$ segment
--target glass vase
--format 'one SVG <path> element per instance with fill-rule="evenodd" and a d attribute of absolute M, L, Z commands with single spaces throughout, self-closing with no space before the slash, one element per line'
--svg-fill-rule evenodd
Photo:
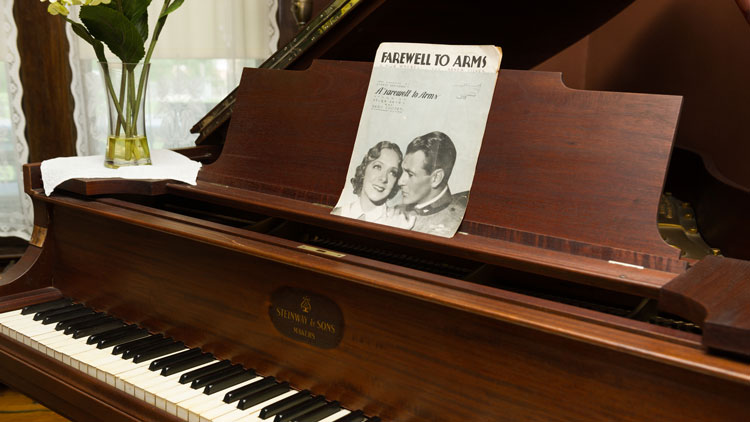
<path fill-rule="evenodd" d="M 145 113 L 146 89 L 150 64 L 108 63 L 101 63 L 108 102 L 109 125 L 104 166 L 111 168 L 117 168 L 123 166 L 151 165 L 150 151 L 145 128 Z"/>

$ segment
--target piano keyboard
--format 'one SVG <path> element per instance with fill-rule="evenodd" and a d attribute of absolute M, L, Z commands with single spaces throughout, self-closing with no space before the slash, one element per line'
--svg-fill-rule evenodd
<path fill-rule="evenodd" d="M 145 330 L 66 299 L 60 299 L 0 314 L 0 332 L 9 337 L 76 369 L 188 422 L 378 422 L 381 418 L 365 416 L 362 411 L 352 411 L 342 408 L 337 401 L 329 402 L 322 396 L 314 396 L 307 390 L 297 391 L 285 382 L 257 375 L 254 371 L 225 360 L 220 361 L 196 348 L 190 349 L 180 342 Z"/>

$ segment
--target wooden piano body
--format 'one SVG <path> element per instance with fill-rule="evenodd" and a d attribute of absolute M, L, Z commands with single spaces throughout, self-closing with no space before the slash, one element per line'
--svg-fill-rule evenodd
<path fill-rule="evenodd" d="M 342 186 L 372 65 L 366 63 L 319 61 L 306 71 L 245 70 L 224 147 L 201 146 L 182 153 L 205 162 L 196 187 L 165 181 L 77 180 L 66 182 L 50 197 L 43 196 L 39 165 L 25 166 L 25 186 L 35 205 L 35 234 L 26 256 L 0 279 L 0 312 L 63 295 L 258 371 L 388 421 L 741 421 L 750 410 L 747 285 L 748 263 L 714 256 L 689 266 L 659 238 L 654 221 L 681 101 L 678 97 L 579 91 L 562 86 L 559 74 L 501 70 L 466 216 L 457 236 L 446 239 L 329 215 Z M 179 419 L 0 335 L 0 379 L 74 420 L 147 421 Z M 341 316 L 333 342 L 322 344 L 298 332 L 279 330 L 272 320 L 279 294 L 292 298 L 311 297 L 314 305 Z M 647 322 L 671 321 L 672 326 L 696 328 L 680 318 L 693 318 L 703 330 L 687 331 Z"/>

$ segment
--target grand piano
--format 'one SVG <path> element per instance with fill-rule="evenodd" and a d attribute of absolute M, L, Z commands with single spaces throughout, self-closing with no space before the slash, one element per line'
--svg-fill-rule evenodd
<path fill-rule="evenodd" d="M 655 221 L 682 100 L 673 96 L 571 90 L 562 84 L 560 74 L 501 69 L 465 218 L 456 236 L 447 239 L 330 215 L 343 183 L 371 70 L 371 63 L 327 59 L 306 63 L 304 70 L 246 69 L 236 92 L 198 127 L 211 128 L 197 146 L 179 152 L 204 163 L 196 187 L 166 180 L 70 180 L 45 197 L 38 163 L 24 166 L 25 189 L 34 202 L 35 226 L 30 248 L 18 263 L 0 277 L 0 379 L 75 421 L 228 421 L 233 420 L 340 421 L 740 421 L 750 412 L 749 262 L 718 256 L 687 260 L 660 238 Z M 349 21 L 337 14 L 337 25 L 357 25 L 399 2 L 358 2 Z M 618 9 L 590 4 L 597 23 Z"/>

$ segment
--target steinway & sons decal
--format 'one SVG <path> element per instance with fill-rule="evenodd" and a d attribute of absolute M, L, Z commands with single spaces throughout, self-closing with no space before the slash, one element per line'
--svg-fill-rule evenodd
<path fill-rule="evenodd" d="M 308 291 L 285 287 L 274 292 L 271 296 L 271 304 L 269 308 L 269 314 L 272 322 L 279 332 L 292 339 L 325 349 L 335 348 L 340 342 L 343 334 L 343 315 L 337 304 L 327 298 Z"/>

